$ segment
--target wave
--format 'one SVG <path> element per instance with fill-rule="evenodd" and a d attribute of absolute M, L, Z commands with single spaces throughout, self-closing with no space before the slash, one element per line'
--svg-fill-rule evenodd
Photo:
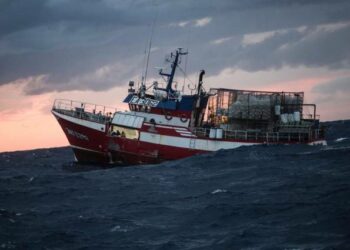
<path fill-rule="evenodd" d="M 82 166 L 74 164 L 70 148 L 62 148 L 27 151 L 0 154 L 0 247 L 20 249 L 207 249 L 291 249 L 320 248 L 349 249 L 350 245 L 348 225 L 350 220 L 350 180 L 350 135 L 349 122 L 335 122 L 329 124 L 329 146 L 288 145 L 263 145 L 220 151 L 155 165 L 108 168 L 94 165 Z"/>

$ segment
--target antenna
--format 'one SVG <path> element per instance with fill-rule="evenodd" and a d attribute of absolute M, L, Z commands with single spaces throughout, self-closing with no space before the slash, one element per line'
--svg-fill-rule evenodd
<path fill-rule="evenodd" d="M 158 16 L 158 11 L 157 11 L 153 21 L 151 34 L 149 42 L 149 45 L 147 57 L 146 65 L 144 77 L 144 81 L 140 84 L 145 85 L 147 77 L 148 69 L 150 54 L 152 46 L 152 42 L 155 28 L 156 21 Z M 154 2 L 153 3 L 154 5 Z"/>

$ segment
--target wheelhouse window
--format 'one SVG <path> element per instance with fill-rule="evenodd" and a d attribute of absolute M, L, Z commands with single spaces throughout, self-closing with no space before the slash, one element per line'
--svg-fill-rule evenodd
<path fill-rule="evenodd" d="M 113 125 L 110 132 L 112 136 L 119 136 L 124 137 L 130 139 L 138 139 L 139 137 L 139 131 L 135 129 L 129 128 Z"/>
<path fill-rule="evenodd" d="M 149 113 L 151 111 L 151 107 L 147 106 L 133 104 L 129 104 L 129 109 L 132 111 L 141 112 L 145 112 Z"/>

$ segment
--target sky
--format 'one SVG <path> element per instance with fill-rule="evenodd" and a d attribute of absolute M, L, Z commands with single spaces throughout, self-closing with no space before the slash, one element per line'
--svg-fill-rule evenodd
<path fill-rule="evenodd" d="M 305 91 L 306 103 L 316 103 L 318 113 L 323 121 L 350 119 L 350 0 L 252 0 L 246 1 L 234 0 L 82 0 L 0 0 L 0 152 L 62 146 L 68 145 L 65 135 L 50 112 L 54 99 L 70 99 L 112 106 L 122 111 L 126 108 L 122 101 L 126 94 L 129 80 L 139 82 L 143 74 L 147 48 L 152 36 L 152 44 L 147 79 L 149 83 L 156 79 L 159 67 L 166 67 L 164 57 L 177 48 L 183 48 L 189 52 L 180 65 L 188 78 L 179 75 L 176 80 L 180 89 L 182 85 L 194 87 L 201 69 L 207 70 L 204 80 L 205 88 L 216 87 L 256 90 L 287 91 Z"/>

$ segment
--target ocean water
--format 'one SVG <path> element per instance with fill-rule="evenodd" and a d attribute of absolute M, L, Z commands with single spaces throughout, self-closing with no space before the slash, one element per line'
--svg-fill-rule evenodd
<path fill-rule="evenodd" d="M 73 164 L 73 154 L 69 148 L 58 148 L 6 153 L 0 153 L 0 249 L 191 249 L 350 249 L 350 121 L 328 122 L 328 146 L 285 145 L 244 147 L 234 150 L 226 150 L 156 165 L 107 168 L 103 166 Z"/>

